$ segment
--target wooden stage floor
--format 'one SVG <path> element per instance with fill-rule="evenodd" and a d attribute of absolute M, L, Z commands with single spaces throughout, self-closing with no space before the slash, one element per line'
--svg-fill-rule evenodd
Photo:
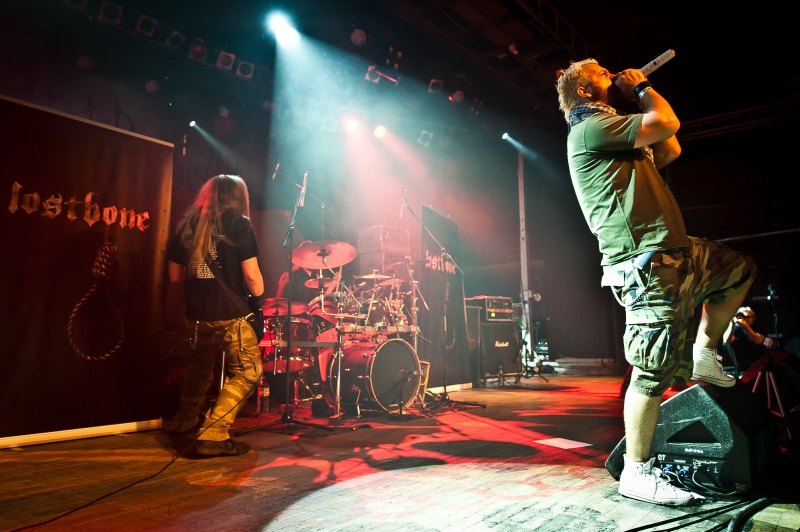
<path fill-rule="evenodd" d="M 450 400 L 481 403 L 487 407 L 441 404 L 429 395 L 427 411 L 411 408 L 403 419 L 380 411 L 363 411 L 360 419 L 350 414 L 330 431 L 327 418 L 313 418 L 309 402 L 300 402 L 292 411 L 292 420 L 319 424 L 327 428 L 282 423 L 238 436 L 252 445 L 252 451 L 245 456 L 198 459 L 177 456 L 191 444 L 193 437 L 173 437 L 156 430 L 0 450 L 0 530 L 43 530 L 292 531 L 305 530 L 346 531 L 366 530 L 393 531 L 534 530 L 538 531 L 723 530 L 744 504 L 714 515 L 732 504 L 765 502 L 765 507 L 748 521 L 744 530 L 785 531 L 800 529 L 800 505 L 796 461 L 785 451 L 766 492 L 706 501 L 701 507 L 669 508 L 622 498 L 617 492 L 617 483 L 605 468 L 605 460 L 623 435 L 619 376 L 547 375 L 549 383 L 536 376 L 502 386 L 491 381 L 483 388 L 447 392 Z M 283 406 L 256 418 L 239 416 L 234 427 L 240 431 L 282 419 Z"/>

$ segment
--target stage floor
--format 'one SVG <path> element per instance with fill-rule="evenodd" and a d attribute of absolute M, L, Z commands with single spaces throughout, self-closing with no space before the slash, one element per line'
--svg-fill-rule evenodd
<path fill-rule="evenodd" d="M 300 402 L 286 419 L 283 406 L 256 418 L 238 417 L 234 428 L 239 431 L 287 419 L 321 425 L 317 427 L 285 422 L 238 436 L 252 445 L 252 451 L 244 456 L 206 459 L 174 458 L 191 444 L 193 437 L 171 437 L 158 430 L 0 450 L 0 530 L 15 530 L 42 523 L 40 530 L 173 530 L 177 531 L 330 530 L 440 531 L 447 530 L 627 531 L 682 517 L 658 528 L 688 531 L 722 529 L 742 506 L 718 515 L 708 511 L 739 502 L 757 502 L 769 496 L 773 501 L 749 522 L 746 529 L 757 531 L 795 531 L 800 529 L 798 466 L 790 451 L 783 452 L 771 485 L 766 492 L 708 501 L 700 507 L 670 508 L 622 498 L 617 492 L 617 483 L 605 468 L 605 460 L 622 437 L 620 376 L 547 375 L 548 382 L 538 376 L 470 390 L 448 391 L 448 399 L 480 405 L 442 403 L 429 394 L 425 411 L 415 404 L 403 417 L 364 409 L 360 418 L 348 413 L 339 426 L 324 418 L 312 417 L 310 402 Z"/>

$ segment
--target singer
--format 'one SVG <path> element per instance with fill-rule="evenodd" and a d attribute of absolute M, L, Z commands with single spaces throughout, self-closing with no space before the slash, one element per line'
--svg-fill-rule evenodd
<path fill-rule="evenodd" d="M 603 270 L 601 285 L 609 287 L 617 300 L 626 310 L 626 328 L 623 341 L 626 359 L 632 365 L 631 382 L 625 395 L 624 416 L 626 451 L 618 489 L 622 496 L 662 505 L 684 505 L 698 503 L 703 497 L 670 483 L 668 477 L 655 467 L 651 449 L 663 393 L 671 386 L 685 386 L 690 379 L 730 388 L 737 380 L 723 371 L 716 350 L 726 326 L 744 299 L 758 271 L 753 261 L 726 246 L 687 235 L 680 209 L 658 170 L 679 157 L 681 149 L 676 136 L 680 123 L 670 104 L 649 82 L 639 69 L 628 69 L 613 75 L 591 58 L 573 63 L 562 72 L 557 82 L 559 105 L 568 124 L 567 149 L 571 178 L 584 218 L 598 240 Z M 639 112 L 628 114 L 619 113 L 617 107 L 626 101 L 638 104 Z M 703 305 L 699 325 L 694 318 L 696 305 Z"/>

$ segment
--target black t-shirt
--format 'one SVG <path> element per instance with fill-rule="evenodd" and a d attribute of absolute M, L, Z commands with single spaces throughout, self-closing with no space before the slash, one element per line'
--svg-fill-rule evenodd
<path fill-rule="evenodd" d="M 222 231 L 229 242 L 222 239 L 215 228 L 210 252 L 211 260 L 215 260 L 228 285 L 240 299 L 235 302 L 220 284 L 207 264 L 203 263 L 193 266 L 194 271 L 189 271 L 190 247 L 193 233 L 191 228 L 182 235 L 179 233 L 174 236 L 167 252 L 167 259 L 187 268 L 187 277 L 184 288 L 184 299 L 186 310 L 186 317 L 191 320 L 212 321 L 234 319 L 248 314 L 247 297 L 249 292 L 244 283 L 241 262 L 260 255 L 252 224 L 247 217 L 230 213 L 224 213 L 221 218 Z"/>
<path fill-rule="evenodd" d="M 739 325 L 735 325 L 732 332 L 735 338 L 730 344 L 736 355 L 738 364 L 740 369 L 745 369 L 752 364 L 761 358 L 767 351 L 765 346 L 761 344 L 757 344 L 750 340 L 743 328 Z M 760 330 L 754 324 L 753 328 L 755 332 L 761 334 Z"/>
<path fill-rule="evenodd" d="M 288 298 L 290 286 L 292 290 L 292 301 L 307 304 L 311 302 L 315 297 L 319 296 L 319 289 L 306 287 L 304 282 L 317 277 L 312 274 L 307 273 L 304 268 L 297 268 L 291 272 L 291 286 L 288 281 L 289 273 L 284 271 L 279 281 L 276 295 L 277 298 Z"/>

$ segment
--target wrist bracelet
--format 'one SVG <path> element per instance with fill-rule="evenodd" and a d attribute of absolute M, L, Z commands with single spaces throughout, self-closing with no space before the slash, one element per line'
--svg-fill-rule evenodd
<path fill-rule="evenodd" d="M 634 87 L 633 92 L 634 96 L 636 97 L 637 101 L 641 101 L 641 99 L 645 92 L 653 88 L 650 82 L 646 80 L 644 80 Z"/>

